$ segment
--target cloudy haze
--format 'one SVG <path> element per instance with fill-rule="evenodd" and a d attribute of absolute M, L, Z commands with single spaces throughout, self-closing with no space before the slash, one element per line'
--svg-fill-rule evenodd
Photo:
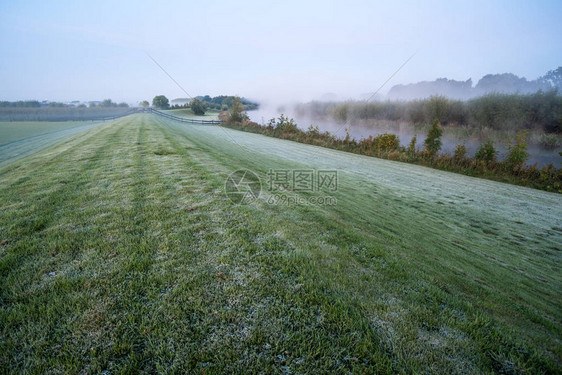
<path fill-rule="evenodd" d="M 359 96 L 374 91 L 414 53 L 413 59 L 385 86 L 384 92 L 394 85 L 445 77 L 458 80 L 472 78 L 475 82 L 485 74 L 511 72 L 532 80 L 562 64 L 561 25 L 562 3 L 555 1 L 475 1 L 455 2 L 419 1 L 395 1 L 392 5 L 370 1 L 309 1 L 270 3 L 261 1 L 245 2 L 118 2 L 100 1 L 83 3 L 30 1 L 0 4 L 0 45 L 2 52 L 0 63 L 0 100 L 46 99 L 58 101 L 111 99 L 133 103 L 161 94 L 174 98 L 187 96 L 148 58 L 149 53 L 192 95 L 236 94 L 260 100 L 307 100 L 331 92 L 342 98 Z"/>

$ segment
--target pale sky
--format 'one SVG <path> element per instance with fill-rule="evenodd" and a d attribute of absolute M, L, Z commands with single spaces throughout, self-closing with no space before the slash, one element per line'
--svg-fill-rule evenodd
<path fill-rule="evenodd" d="M 0 1 L 0 100 L 48 99 L 61 101 L 110 99 L 132 103 L 164 93 L 169 99 L 187 96 L 150 60 L 147 53 L 154 57 L 190 95 L 236 94 L 260 100 L 308 100 L 329 92 L 345 98 L 373 92 L 415 52 L 415 57 L 381 90 L 385 93 L 392 85 L 444 77 L 461 80 L 472 78 L 475 84 L 484 74 L 510 72 L 532 80 L 562 64 L 562 1 L 376 1 L 286 1 L 271 3 L 264 1 L 179 1 L 175 2 L 111 1 Z"/>

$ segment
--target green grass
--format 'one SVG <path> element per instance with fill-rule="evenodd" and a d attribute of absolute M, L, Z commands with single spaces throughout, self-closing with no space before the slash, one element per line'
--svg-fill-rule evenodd
<path fill-rule="evenodd" d="M 141 113 L 99 126 L 84 134 L 0 169 L 0 366 L 3 372 L 56 373 L 204 372 L 327 373 L 401 372 L 458 373 L 504 372 L 559 373 L 562 355 L 560 245 L 562 238 L 562 207 L 560 195 L 529 189 L 217 127 L 186 125 Z M 337 206 L 293 205 L 268 205 L 268 190 L 253 205 L 234 205 L 222 191 L 227 174 L 239 168 L 252 169 L 266 181 L 268 169 L 339 169 Z"/>
<path fill-rule="evenodd" d="M 45 122 L 22 122 L 0 123 L 0 163 L 0 167 L 10 164 L 19 159 L 64 141 L 67 141 L 101 124 L 101 122 L 91 121 L 83 121 L 81 122 L 65 122 L 61 123 Z"/>
<path fill-rule="evenodd" d="M 0 121 L 34 122 L 43 121 L 53 122 L 80 121 L 96 121 L 107 118 L 119 117 L 131 112 L 132 109 L 127 107 L 101 107 L 89 108 L 67 107 L 51 107 L 31 108 L 5 107 L 0 109 Z"/>
<path fill-rule="evenodd" d="M 2 145 L 20 140 L 26 138 L 53 132 L 70 129 L 91 123 L 91 122 L 76 121 L 60 122 L 46 122 L 34 121 L 32 122 L 0 122 L 0 145 Z"/>

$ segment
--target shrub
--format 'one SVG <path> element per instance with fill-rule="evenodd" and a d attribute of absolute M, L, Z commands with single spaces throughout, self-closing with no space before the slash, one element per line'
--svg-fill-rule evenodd
<path fill-rule="evenodd" d="M 414 157 L 416 154 L 416 149 L 417 135 L 414 135 L 414 136 L 410 142 L 407 149 L 407 153 L 410 157 Z"/>
<path fill-rule="evenodd" d="M 493 145 L 492 141 L 490 140 L 489 140 L 482 144 L 481 144 L 475 154 L 475 159 L 486 163 L 490 163 L 495 161 L 496 160 L 497 152 Z"/>
<path fill-rule="evenodd" d="M 377 150 L 387 152 L 397 150 L 400 145 L 398 135 L 385 133 L 374 138 L 373 142 Z"/>
<path fill-rule="evenodd" d="M 371 136 L 367 138 L 361 140 L 358 145 L 359 145 L 360 149 L 369 154 L 373 154 L 385 153 L 396 150 L 400 147 L 398 135 L 391 134 L 385 133 L 375 137 Z"/>
<path fill-rule="evenodd" d="M 449 119 L 450 104 L 450 100 L 442 96 L 433 96 L 425 101 L 424 106 L 424 117 L 426 122 L 432 121 L 436 119 L 440 122 L 447 123 Z"/>
<path fill-rule="evenodd" d="M 199 99 L 195 98 L 196 99 L 193 99 L 190 105 L 191 108 L 194 114 L 199 115 L 204 115 L 207 109 L 207 105 Z"/>
<path fill-rule="evenodd" d="M 526 143 L 527 131 L 519 131 L 516 136 L 516 144 L 508 146 L 508 153 L 506 157 L 506 162 L 509 168 L 514 169 L 520 169 L 528 159 L 529 155 L 527 151 L 527 141 Z"/>
<path fill-rule="evenodd" d="M 248 117 L 244 112 L 244 107 L 239 97 L 235 97 L 232 102 L 232 104 L 230 108 L 230 110 L 227 115 L 227 123 L 229 124 L 233 124 L 242 123 L 243 121 L 248 119 Z"/>
<path fill-rule="evenodd" d="M 441 141 L 442 129 L 438 119 L 435 119 L 432 126 L 429 131 L 427 137 L 425 141 L 425 149 L 428 155 L 432 158 L 441 148 L 442 143 Z"/>
<path fill-rule="evenodd" d="M 346 126 L 345 131 L 345 133 L 346 135 L 344 139 L 345 144 L 349 144 L 351 140 L 351 136 L 350 135 L 349 130 Z"/>
<path fill-rule="evenodd" d="M 306 133 L 311 137 L 318 137 L 320 134 L 319 126 L 318 125 L 315 127 L 312 125 L 310 125 Z"/>
<path fill-rule="evenodd" d="M 467 153 L 467 150 L 464 144 L 461 144 L 457 145 L 454 151 L 453 159 L 458 162 L 464 160 L 465 157 Z"/>
<path fill-rule="evenodd" d="M 282 114 L 281 114 L 277 121 L 273 119 L 273 124 L 272 124 L 270 120 L 270 124 L 275 125 L 274 126 L 276 135 L 277 134 L 293 134 L 298 133 L 299 130 L 296 123 L 295 123 L 293 119 L 290 119 Z"/>

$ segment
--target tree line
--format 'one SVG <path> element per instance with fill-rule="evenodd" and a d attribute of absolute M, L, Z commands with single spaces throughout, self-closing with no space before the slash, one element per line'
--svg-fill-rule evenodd
<path fill-rule="evenodd" d="M 549 133 L 562 133 L 562 96 L 558 95 L 556 90 L 546 92 L 541 91 L 531 94 L 492 94 L 464 101 L 451 99 L 441 96 L 435 96 L 425 99 L 409 101 L 363 102 L 314 102 L 298 105 L 296 109 L 299 115 L 309 115 L 313 117 L 328 117 L 338 122 L 343 123 L 354 120 L 382 120 L 406 122 L 416 124 L 430 123 L 436 118 L 445 126 L 454 125 L 501 130 L 508 130 L 539 129 Z"/>
<path fill-rule="evenodd" d="M 496 93 L 512 94 L 515 93 L 525 94 L 534 93 L 538 91 L 562 90 L 562 66 L 548 72 L 542 76 L 534 80 L 529 80 L 511 73 L 495 74 L 488 74 L 481 78 L 473 88 L 472 79 L 464 81 L 451 80 L 446 78 L 440 78 L 433 81 L 426 81 L 404 85 L 395 85 L 389 90 L 388 97 L 392 100 L 410 100 L 424 98 L 434 95 L 440 95 L 456 99 L 467 99 L 489 94 Z"/>
<path fill-rule="evenodd" d="M 242 105 L 245 110 L 257 109 L 260 105 L 247 99 L 233 96 L 227 96 L 223 95 L 214 97 L 210 97 L 209 95 L 201 96 L 197 96 L 191 99 L 183 99 L 187 103 L 180 105 L 170 105 L 169 99 L 163 95 L 156 95 L 152 101 L 152 106 L 161 109 L 191 109 L 194 114 L 199 115 L 203 115 L 208 110 L 227 111 L 235 105 Z M 149 104 L 146 100 L 141 102 L 142 107 L 148 107 Z"/>
<path fill-rule="evenodd" d="M 0 108 L 39 108 L 43 107 L 56 108 L 94 108 L 98 107 L 107 108 L 128 108 L 129 106 L 126 102 L 116 103 L 110 99 L 106 99 L 99 102 L 95 101 L 89 102 L 88 105 L 81 103 L 76 105 L 59 102 L 40 102 L 36 100 L 18 101 L 0 101 Z"/>

